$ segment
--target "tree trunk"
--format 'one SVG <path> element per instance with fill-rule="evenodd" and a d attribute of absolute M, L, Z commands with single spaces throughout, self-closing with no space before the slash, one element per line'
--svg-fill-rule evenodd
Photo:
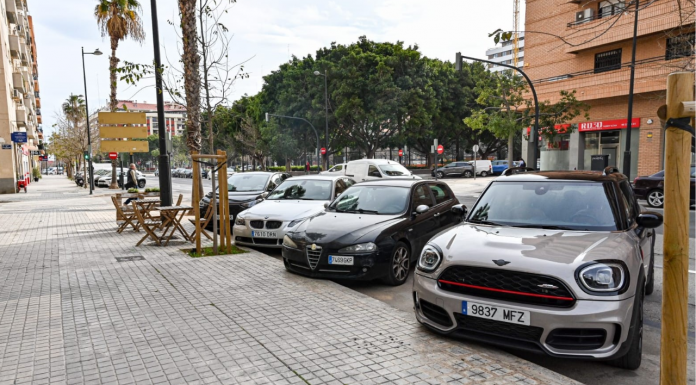
<path fill-rule="evenodd" d="M 511 133 L 508 139 L 508 152 L 507 157 L 508 163 L 508 167 L 511 168 L 513 167 L 513 159 L 514 153 L 513 155 L 514 145 L 514 141 L 515 133 Z"/>
<path fill-rule="evenodd" d="M 112 112 L 116 111 L 118 102 L 117 99 L 117 77 L 116 70 L 119 60 L 116 56 L 116 52 L 118 45 L 118 39 L 111 37 L 111 48 L 112 52 L 109 63 L 110 75 L 110 98 L 109 107 Z M 111 183 L 108 189 L 118 189 L 118 186 L 116 168 L 117 164 L 115 160 L 112 160 L 112 168 Z"/>
<path fill-rule="evenodd" d="M 186 124 L 187 136 L 186 142 L 189 152 L 197 151 L 200 152 L 201 146 L 200 110 L 200 95 L 201 81 L 199 73 L 200 67 L 200 59 L 198 47 L 197 22 L 196 16 L 197 0 L 179 0 L 179 8 L 181 20 L 181 25 L 183 45 L 183 52 L 182 59 L 184 70 L 184 84 L 186 99 L 187 120 Z M 192 192 L 192 197 L 201 196 L 200 192 Z"/>

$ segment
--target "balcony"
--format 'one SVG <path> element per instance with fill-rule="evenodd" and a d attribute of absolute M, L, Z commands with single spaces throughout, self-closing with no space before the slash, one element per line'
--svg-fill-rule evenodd
<path fill-rule="evenodd" d="M 19 72 L 15 72 L 12 74 L 13 78 L 13 83 L 14 89 L 15 89 L 22 93 L 26 93 L 26 88 L 24 79 L 21 73 Z"/>
<path fill-rule="evenodd" d="M 24 106 L 18 106 L 16 109 L 16 123 L 18 127 L 22 127 L 26 128 L 27 127 L 27 123 L 28 117 L 27 112 Z"/>
<path fill-rule="evenodd" d="M 18 10 L 15 0 L 4 0 L 5 2 L 6 13 L 9 21 L 13 23 L 17 20 L 17 16 Z"/>
<path fill-rule="evenodd" d="M 37 116 L 37 122 L 38 124 L 42 124 L 42 118 L 41 116 Z"/>
<path fill-rule="evenodd" d="M 20 39 L 18 35 L 14 34 L 10 34 L 9 36 L 10 48 L 10 53 L 13 58 L 19 58 L 20 56 Z"/>
<path fill-rule="evenodd" d="M 581 51 L 631 39 L 633 35 L 634 18 L 632 13 L 627 13 L 600 17 L 595 9 L 595 14 L 581 21 L 569 21 L 567 28 L 563 33 L 564 39 L 575 46 L 568 45 L 565 49 L 565 53 L 577 53 Z M 679 8 L 676 0 L 668 0 L 654 3 L 639 12 L 638 37 L 678 28 L 680 24 Z M 681 9 L 682 16 L 686 18 L 689 15 L 693 15 L 694 9 L 693 3 L 683 3 Z M 611 25 L 611 33 L 604 33 L 608 25 Z M 574 12 L 568 16 L 573 19 Z M 582 11 L 580 7 L 576 11 Z"/>
<path fill-rule="evenodd" d="M 41 108 L 41 103 L 40 99 L 35 99 L 36 106 L 37 108 Z"/>

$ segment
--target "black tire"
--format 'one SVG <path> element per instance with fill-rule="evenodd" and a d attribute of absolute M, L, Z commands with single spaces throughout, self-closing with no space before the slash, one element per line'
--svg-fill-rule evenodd
<path fill-rule="evenodd" d="M 142 180 L 138 181 L 138 187 L 140 188 L 144 188 L 146 185 L 146 181 Z"/>
<path fill-rule="evenodd" d="M 391 286 L 399 286 L 406 282 L 410 271 L 411 255 L 410 247 L 403 242 L 397 242 L 391 256 L 387 275 L 384 279 L 385 283 Z"/>
<path fill-rule="evenodd" d="M 635 370 L 640 367 L 642 359 L 643 318 L 644 296 L 645 291 L 640 289 L 644 287 L 645 281 L 641 280 L 638 286 L 638 292 L 636 295 L 636 302 L 632 316 L 632 321 L 631 330 L 629 330 L 629 339 L 624 343 L 630 343 L 630 346 L 626 354 L 618 358 L 607 362 L 611 365 L 620 368 L 631 370 Z"/>
<path fill-rule="evenodd" d="M 649 206 L 658 208 L 663 207 L 664 201 L 664 194 L 663 190 L 659 189 L 655 189 L 650 191 L 646 197 L 647 202 Z"/>
<path fill-rule="evenodd" d="M 653 230 L 651 245 L 650 257 L 651 257 L 650 263 L 648 271 L 648 277 L 647 282 L 645 288 L 645 295 L 651 295 L 654 291 L 654 262 L 655 264 L 654 257 L 655 257 L 654 252 L 655 235 Z"/>
<path fill-rule="evenodd" d="M 436 173 L 437 178 L 442 179 L 446 178 L 445 177 L 444 173 L 440 171 Z"/>
<path fill-rule="evenodd" d="M 480 174 L 481 177 L 485 177 L 489 174 L 485 171 L 482 171 Z"/>
<path fill-rule="evenodd" d="M 472 171 L 466 170 L 465 172 L 464 170 L 463 177 L 467 178 L 471 178 L 473 175 Z"/>

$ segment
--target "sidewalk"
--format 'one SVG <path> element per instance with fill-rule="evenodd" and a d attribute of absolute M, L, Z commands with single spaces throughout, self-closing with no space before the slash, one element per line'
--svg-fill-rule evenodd
<path fill-rule="evenodd" d="M 328 281 L 312 280 L 287 273 L 280 261 L 256 252 L 232 256 L 191 259 L 178 250 L 182 245 L 166 247 L 134 246 L 143 233 L 116 234 L 113 205 L 103 193 L 91 197 L 63 177 L 46 177 L 31 186 L 30 193 L 0 197 L 0 383 L 64 383 L 147 384 L 151 383 L 312 384 L 558 384 L 569 385 L 577 382 L 510 355 L 469 343 L 441 337 L 422 328 L 410 314 Z M 145 259 L 117 262 L 116 257 L 143 257 Z"/>

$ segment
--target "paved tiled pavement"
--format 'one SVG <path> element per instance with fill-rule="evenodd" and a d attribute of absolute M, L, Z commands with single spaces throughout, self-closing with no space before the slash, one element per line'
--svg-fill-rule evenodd
<path fill-rule="evenodd" d="M 142 233 L 115 233 L 115 213 L 102 189 L 92 198 L 58 175 L 30 185 L 29 194 L 0 196 L 0 383 L 92 383 L 147 384 L 151 383 L 316 384 L 574 384 L 571 380 L 507 354 L 435 335 L 419 326 L 412 314 L 401 312 L 385 304 L 328 281 L 313 280 L 286 273 L 280 261 L 256 252 L 232 256 L 191 259 L 179 251 L 183 244 L 166 247 L 147 246 L 133 247 Z M 146 259 L 118 263 L 115 257 L 141 256 Z"/>

